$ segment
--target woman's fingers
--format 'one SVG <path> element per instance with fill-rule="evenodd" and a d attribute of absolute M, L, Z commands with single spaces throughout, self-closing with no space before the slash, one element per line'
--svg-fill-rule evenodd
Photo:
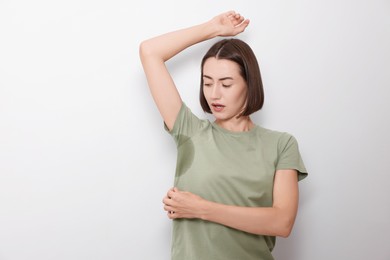
<path fill-rule="evenodd" d="M 169 218 L 195 218 L 199 216 L 199 209 L 201 208 L 202 198 L 199 196 L 190 192 L 185 191 L 181 191 L 174 187 L 168 191 L 166 196 L 163 199 L 164 209 L 167 213 Z"/>
<path fill-rule="evenodd" d="M 174 212 L 174 208 L 172 206 L 165 204 L 163 208 L 165 209 L 163 210 L 170 212 Z"/>
<path fill-rule="evenodd" d="M 164 204 L 169 204 L 171 199 L 167 196 L 165 196 L 162 201 Z"/>
<path fill-rule="evenodd" d="M 245 18 L 241 15 L 239 13 L 231 12 L 232 13 L 228 13 L 230 14 L 226 16 L 230 19 L 230 20 L 234 26 L 235 26 L 239 25 L 245 21 Z"/>
<path fill-rule="evenodd" d="M 175 187 L 172 187 L 172 188 L 168 190 L 167 195 L 167 196 L 171 198 L 175 192 L 179 192 L 179 189 Z"/>
<path fill-rule="evenodd" d="M 233 16 L 237 13 L 233 10 L 229 10 L 231 11 L 227 11 L 227 12 L 223 14 L 226 15 L 228 17 Z"/>

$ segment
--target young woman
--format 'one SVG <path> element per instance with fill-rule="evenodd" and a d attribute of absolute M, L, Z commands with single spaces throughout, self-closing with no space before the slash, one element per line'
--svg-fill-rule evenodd
<path fill-rule="evenodd" d="M 235 36 L 244 31 L 250 22 L 233 10 L 219 15 L 205 23 L 188 28 L 168 33 L 142 42 L 140 46 L 140 56 L 152 95 L 165 123 L 165 128 L 173 137 L 177 145 L 178 155 L 175 182 L 175 187 L 169 190 L 163 200 L 164 209 L 173 221 L 172 258 L 176 260 L 233 259 L 273 259 L 271 252 L 275 243 L 275 236 L 287 237 L 291 232 L 297 212 L 298 204 L 298 181 L 307 175 L 295 138 L 289 134 L 265 129 L 253 123 L 249 115 L 262 108 L 264 97 L 259 67 L 255 56 L 250 47 L 242 41 L 234 38 L 221 40 L 212 46 L 202 60 L 201 69 L 200 102 L 204 111 L 214 114 L 215 121 L 201 120 L 195 116 L 182 100 L 166 67 L 165 62 L 191 45 L 219 36 Z"/>

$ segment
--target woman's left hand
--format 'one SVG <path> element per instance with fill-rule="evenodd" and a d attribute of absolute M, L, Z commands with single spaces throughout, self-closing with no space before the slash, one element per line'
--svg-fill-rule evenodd
<path fill-rule="evenodd" d="M 210 21 L 212 27 L 217 28 L 218 35 L 221 36 L 234 36 L 244 31 L 245 29 L 249 24 L 249 19 L 246 19 L 238 13 L 234 11 L 229 11 L 216 16 L 212 19 Z"/>
<path fill-rule="evenodd" d="M 204 206 L 207 201 L 202 198 L 201 197 L 190 192 L 182 191 L 175 187 L 168 191 L 166 195 L 163 200 L 164 206 L 164 210 L 167 211 L 167 214 L 170 219 L 183 218 L 202 218 L 202 214 L 204 214 Z"/>

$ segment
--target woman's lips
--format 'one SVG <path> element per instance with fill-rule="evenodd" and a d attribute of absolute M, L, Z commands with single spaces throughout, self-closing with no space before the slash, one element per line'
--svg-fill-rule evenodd
<path fill-rule="evenodd" d="M 221 112 L 224 108 L 225 106 L 221 104 L 217 103 L 213 103 L 211 104 L 214 111 L 217 112 Z"/>

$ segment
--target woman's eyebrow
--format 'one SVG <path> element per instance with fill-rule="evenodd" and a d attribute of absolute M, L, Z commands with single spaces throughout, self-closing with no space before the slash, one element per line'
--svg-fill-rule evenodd
<path fill-rule="evenodd" d="M 225 77 L 217 79 L 221 81 L 226 80 L 233 80 L 233 78 L 231 77 Z M 204 78 L 211 79 L 212 81 L 213 78 L 207 75 L 203 75 Z"/>
<path fill-rule="evenodd" d="M 225 77 L 218 79 L 222 81 L 225 80 L 233 80 L 233 78 L 231 77 Z"/>

